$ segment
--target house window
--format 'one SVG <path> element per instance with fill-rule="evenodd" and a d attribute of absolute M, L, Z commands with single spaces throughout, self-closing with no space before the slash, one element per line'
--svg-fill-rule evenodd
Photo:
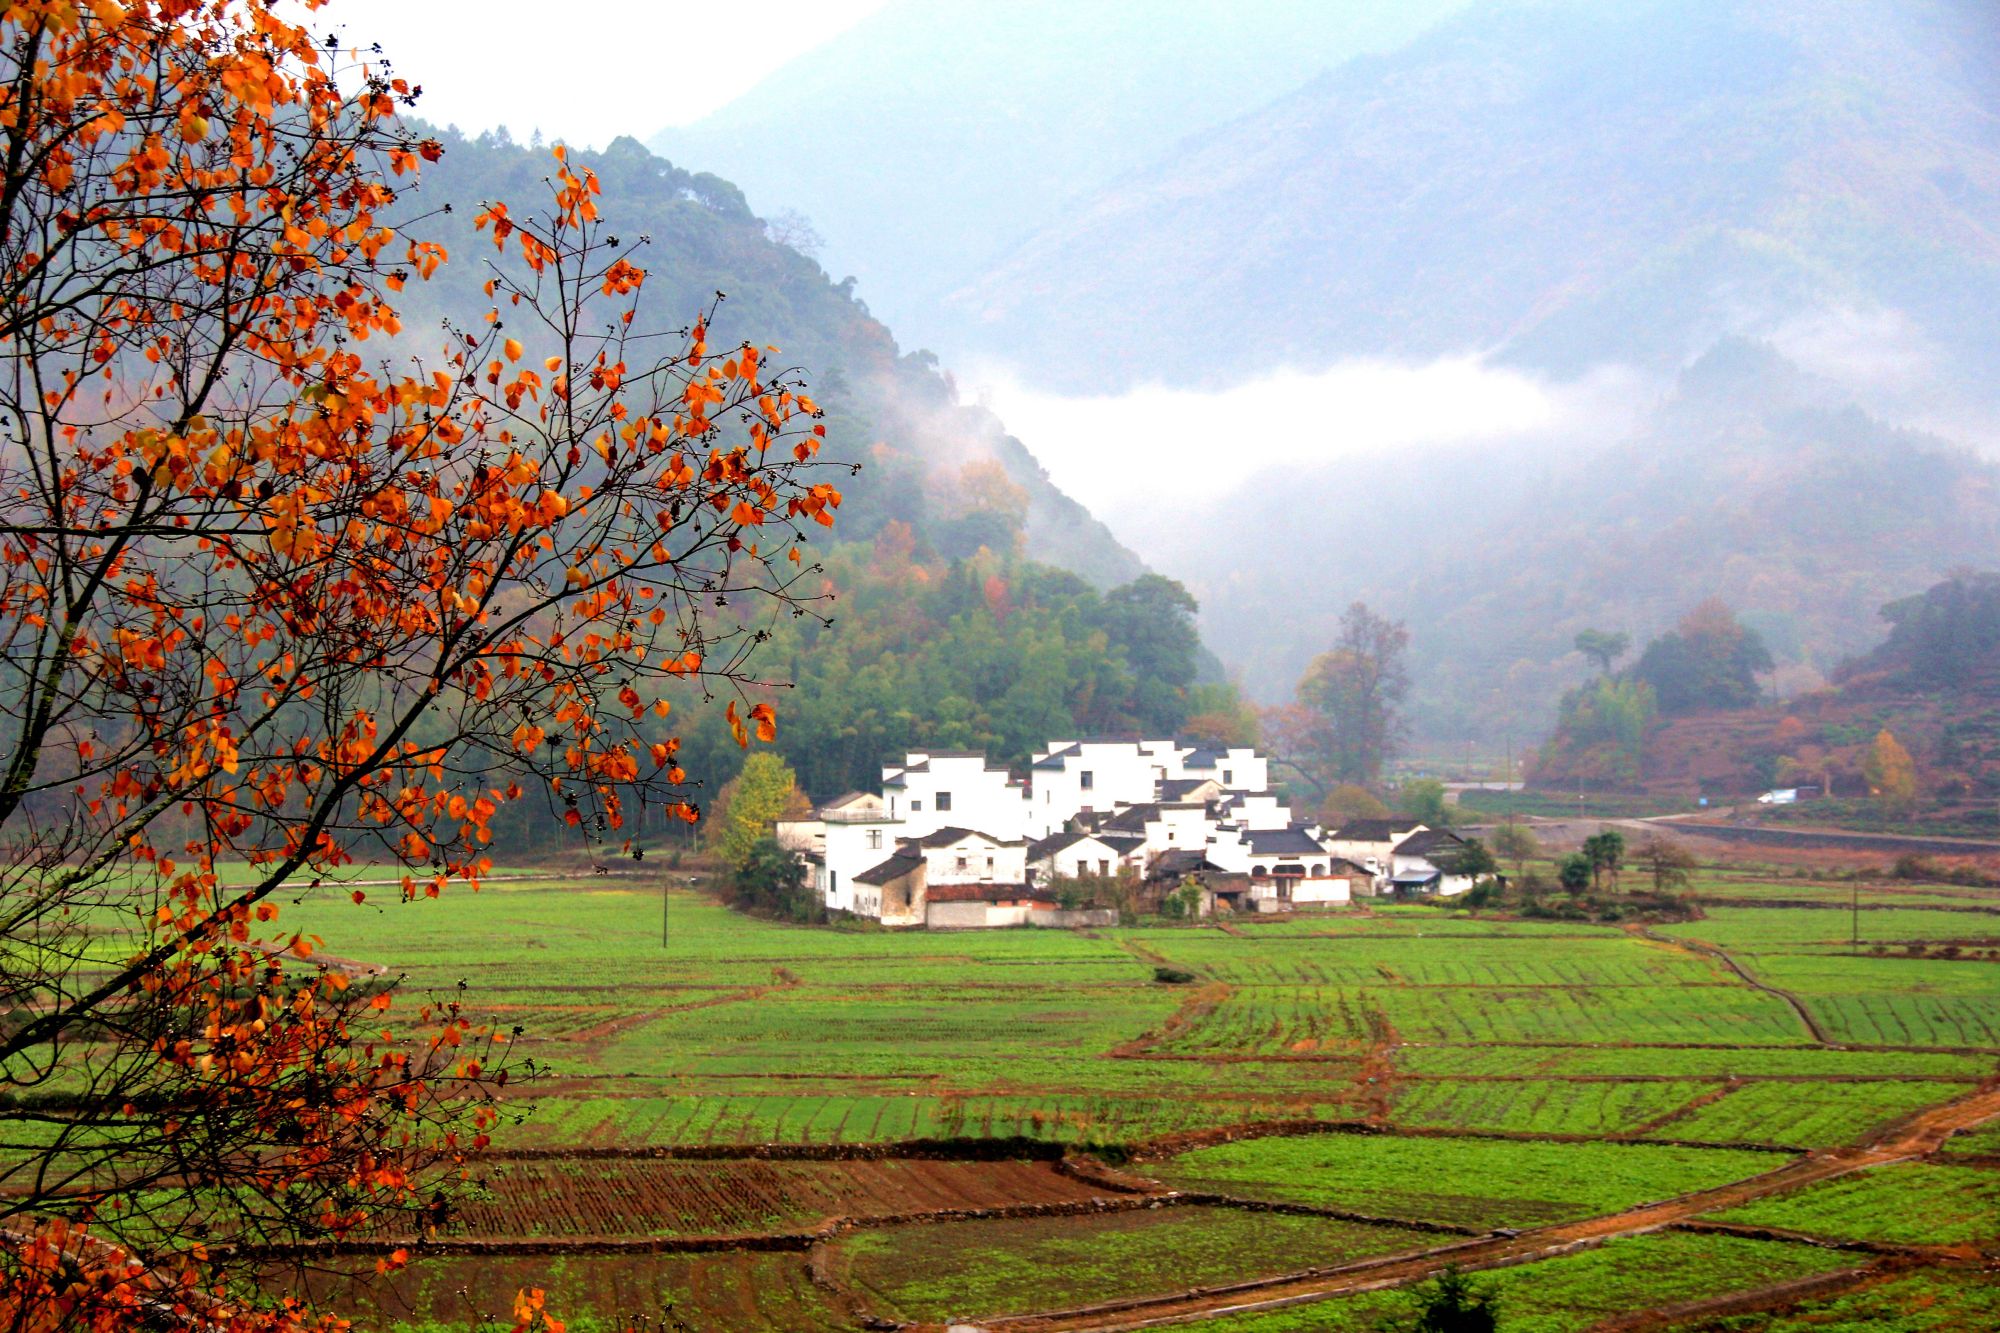
<path fill-rule="evenodd" d="M 1260 864 L 1252 866 L 1252 875 L 1256 878 L 1261 878 L 1265 876 L 1266 872 L 1266 867 Z"/>
<path fill-rule="evenodd" d="M 1086 791 L 1094 789 L 1094 773 L 1091 771 L 1082 771 L 1080 775 L 1080 785 L 1081 789 Z"/>
<path fill-rule="evenodd" d="M 949 812 L 952 808 L 952 793 L 941 791 L 936 795 L 936 809 L 940 812 Z"/>
<path fill-rule="evenodd" d="M 878 829 L 869 829 L 867 833 L 867 845 L 872 850 L 879 850 L 882 846 L 882 832 Z"/>
<path fill-rule="evenodd" d="M 913 799 L 910 804 L 911 813 L 918 813 L 922 811 L 923 807 L 922 801 Z"/>
<path fill-rule="evenodd" d="M 968 867 L 968 859 L 965 855 L 960 855 L 955 858 L 955 866 L 958 871 L 965 871 Z"/>
<path fill-rule="evenodd" d="M 986 872 L 989 876 L 993 873 L 995 866 L 995 858 L 991 856 L 986 856 L 985 861 Z"/>
<path fill-rule="evenodd" d="M 1108 859 L 1100 859 L 1098 863 L 1098 872 L 1100 876 L 1108 877 L 1110 874 L 1110 863 Z"/>
<path fill-rule="evenodd" d="M 1225 787 L 1233 784 L 1233 771 L 1225 768 L 1222 772 L 1222 782 Z"/>
<path fill-rule="evenodd" d="M 829 868 L 828 872 L 828 888 L 829 894 L 837 893 L 838 881 L 838 872 Z"/>

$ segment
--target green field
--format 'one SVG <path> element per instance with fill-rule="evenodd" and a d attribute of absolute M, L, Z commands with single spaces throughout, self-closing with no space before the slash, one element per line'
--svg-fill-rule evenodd
<path fill-rule="evenodd" d="M 2000 1241 L 2000 1173 L 1966 1166 L 1907 1163 L 1877 1168 L 1716 1214 L 1718 1220 L 1797 1231 L 1836 1240 L 1875 1241 L 1913 1245 Z"/>
<path fill-rule="evenodd" d="M 1527 1227 L 1615 1211 L 1758 1174 L 1782 1164 L 1787 1158 L 1751 1152 L 1639 1144 L 1564 1144 L 1439 1137 L 1402 1138 L 1386 1135 L 1330 1134 L 1265 1138 L 1197 1150 L 1178 1157 L 1156 1174 L 1179 1188 L 1453 1225 Z"/>
<path fill-rule="evenodd" d="M 949 934 L 785 925 L 743 917 L 697 892 L 652 881 L 521 879 L 415 904 L 309 894 L 282 922 L 322 937 L 327 955 L 387 967 L 412 991 L 459 994 L 502 1029 L 521 1028 L 514 1054 L 547 1072 L 512 1089 L 485 1203 L 463 1233 L 549 1245 L 547 1254 L 426 1259 L 385 1287 L 341 1296 L 370 1328 L 456 1327 L 457 1291 L 529 1276 L 582 1331 L 672 1300 L 693 1328 L 853 1328 L 857 1317 L 933 1319 L 1147 1297 L 1435 1247 L 1461 1234 L 1568 1223 L 1763 1175 L 1806 1151 L 1854 1143 L 1973 1090 L 2000 1069 L 2000 969 L 1965 958 L 1850 955 L 1839 945 L 1846 915 L 1817 906 L 1710 906 L 1705 918 L 1644 934 L 1608 926 L 1493 919 L 1415 905 L 1238 924 Z M 1799 1244 L 1666 1231 L 1488 1274 L 1507 1302 L 1506 1331 L 1580 1328 L 1609 1314 L 1856 1265 L 1855 1256 Z M 1720 1217 L 1839 1238 L 1945 1245 L 1988 1234 L 1991 1167 L 1909 1164 L 1749 1200 Z M 1015 1215 L 999 1171 L 971 1158 L 1081 1152 L 1124 1165 L 1126 1188 L 1225 1195 L 1241 1204 Z M 847 1214 L 861 1219 L 808 1255 L 728 1250 L 699 1255 L 570 1252 L 576 1239 L 811 1227 Z M 671 1154 L 770 1151 L 889 1153 L 873 1189 L 927 1181 L 908 1205 L 840 1193 L 817 1168 L 699 1169 Z M 1373 1329 L 1408 1302 L 1392 1290 L 1200 1326 L 1234 1330 Z M 1871 914 L 1887 936 L 1941 940 L 1944 928 L 1988 930 L 1992 916 L 1909 905 Z M 1940 1161 L 1995 1152 L 1992 1128 L 1960 1134 Z M 595 1154 L 558 1166 L 509 1165 L 507 1153 Z M 1771 882 L 1768 893 L 1805 901 L 1843 886 Z M 908 1154 L 956 1160 L 944 1184 Z M 1195 974 L 1186 986 L 1155 980 L 1162 963 Z"/>
<path fill-rule="evenodd" d="M 1681 1233 L 1662 1233 L 1611 1240 L 1601 1247 L 1528 1265 L 1479 1274 L 1475 1281 L 1499 1295 L 1500 1328 L 1507 1333 L 1576 1333 L 1620 1312 L 1666 1305 L 1858 1266 L 1857 1256 L 1800 1245 Z M 1403 1292 L 1387 1291 L 1340 1298 L 1273 1312 L 1213 1319 L 1189 1326 L 1203 1333 L 1379 1333 L 1382 1329 L 1411 1327 L 1412 1301 Z"/>

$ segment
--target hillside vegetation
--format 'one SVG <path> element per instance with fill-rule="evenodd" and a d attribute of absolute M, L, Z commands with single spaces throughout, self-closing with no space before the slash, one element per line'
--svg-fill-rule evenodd
<path fill-rule="evenodd" d="M 1772 813 L 1801 818 L 1811 815 L 1886 828 L 1907 827 L 1919 815 L 1928 826 L 1972 833 L 2000 832 L 1992 807 L 2000 792 L 2000 574 L 1961 571 L 1918 594 L 1894 600 L 1880 609 L 1891 630 L 1879 646 L 1836 669 L 1832 684 L 1779 702 L 1757 697 L 1751 660 L 1738 654 L 1737 669 L 1704 688 L 1674 692 L 1655 674 L 1663 645 L 1690 641 L 1689 625 L 1707 635 L 1697 656 L 1718 664 L 1735 649 L 1711 612 L 1699 610 L 1628 669 L 1590 682 L 1564 696 L 1555 731 L 1537 757 L 1531 775 L 1538 785 L 1566 791 L 1581 785 L 1679 795 L 1739 796 L 1777 786 L 1805 786 L 1832 799 Z"/>
<path fill-rule="evenodd" d="M 784 363 L 806 368 L 814 395 L 827 410 L 825 456 L 867 465 L 847 483 L 837 534 L 843 539 L 870 539 L 892 520 L 909 524 L 925 547 L 961 555 L 977 549 L 978 522 L 962 524 L 984 501 L 963 474 L 996 469 L 1018 493 L 1027 552 L 1105 587 L 1140 574 L 1141 564 L 1077 503 L 1055 487 L 1029 451 L 989 411 L 959 403 L 952 382 L 929 354 L 902 354 L 892 333 L 812 259 L 775 240 L 734 184 L 706 172 L 684 170 L 649 152 L 632 138 L 619 138 L 605 152 L 573 155 L 602 178 L 604 214 L 630 240 L 644 240 L 633 259 L 649 273 L 639 320 L 657 331 L 684 328 L 724 295 L 710 326 L 709 344 L 721 350 L 746 340 L 780 348 Z M 406 291 L 404 327 L 426 337 L 443 314 L 483 308 L 481 257 L 492 243 L 473 229 L 481 201 L 534 199 L 552 165 L 546 152 L 491 133 L 473 138 L 442 132 L 443 159 L 427 168 L 407 207 L 437 214 L 425 224 L 460 260 Z"/>
<path fill-rule="evenodd" d="M 635 260 L 650 271 L 641 318 L 657 330 L 682 327 L 718 301 L 708 342 L 719 349 L 747 339 L 780 347 L 786 363 L 805 366 L 828 427 L 823 457 L 854 464 L 833 530 L 821 540 L 822 565 L 801 571 L 814 614 L 773 617 L 767 607 L 714 608 L 761 630 L 765 686 L 750 693 L 779 710 L 777 746 L 816 798 L 878 780 L 880 767 L 916 744 L 987 750 L 998 761 L 1024 762 L 1034 746 L 1063 733 L 1139 730 L 1169 733 L 1220 695 L 1195 689 L 1196 677 L 1219 678 L 1190 621 L 1196 606 L 1182 589 L 1144 569 L 1087 511 L 1052 485 L 1036 460 L 988 411 L 958 403 L 951 380 L 928 354 L 901 355 L 889 330 L 807 257 L 773 239 L 730 182 L 670 165 L 627 138 L 601 154 L 575 154 L 602 176 L 606 217 L 641 245 Z M 446 310 L 481 309 L 485 239 L 471 224 L 482 200 L 530 198 L 550 165 L 547 153 L 489 134 L 473 139 L 445 133 L 442 160 L 426 170 L 415 207 L 439 211 L 430 224 L 460 260 L 409 290 L 408 339 L 425 338 Z M 719 706 L 678 710 L 683 760 L 702 804 L 735 772 L 743 757 Z M 502 819 L 503 847 L 547 839 L 542 812 L 527 808 Z"/>

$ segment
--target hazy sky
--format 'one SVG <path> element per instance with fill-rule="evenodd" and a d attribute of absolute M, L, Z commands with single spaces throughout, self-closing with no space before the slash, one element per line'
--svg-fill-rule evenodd
<path fill-rule="evenodd" d="M 756 5 L 687 0 L 575 0 L 555 6 L 540 0 L 338 0 L 305 21 L 316 31 L 336 27 L 346 42 L 382 45 L 399 73 L 424 87 L 418 113 L 438 124 L 454 123 L 470 133 L 504 124 L 521 140 L 534 130 L 585 146 L 602 147 L 622 132 L 644 139 L 666 126 L 690 122 L 739 95 L 786 61 L 826 41 L 881 7 L 887 0 L 760 0 Z"/>

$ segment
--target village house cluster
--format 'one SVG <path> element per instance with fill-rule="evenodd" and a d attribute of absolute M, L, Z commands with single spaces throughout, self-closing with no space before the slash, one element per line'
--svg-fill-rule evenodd
<path fill-rule="evenodd" d="M 819 807 L 812 819 L 779 822 L 776 837 L 807 864 L 810 884 L 828 910 L 868 917 L 889 925 L 947 928 L 1103 923 L 1111 913 L 1084 905 L 1078 886 L 1120 884 L 1154 905 L 1178 890 L 1194 911 L 1280 912 L 1342 904 L 1360 895 L 1453 895 L 1472 888 L 1472 877 L 1455 869 L 1467 845 L 1456 836 L 1408 819 L 1363 820 L 1332 830 L 1299 818 L 1269 790 L 1268 760 L 1250 747 L 1217 748 L 1173 740 L 1064 740 L 1038 751 L 1024 780 L 976 752 L 923 750 L 884 770 L 880 793 L 850 792 Z"/>

